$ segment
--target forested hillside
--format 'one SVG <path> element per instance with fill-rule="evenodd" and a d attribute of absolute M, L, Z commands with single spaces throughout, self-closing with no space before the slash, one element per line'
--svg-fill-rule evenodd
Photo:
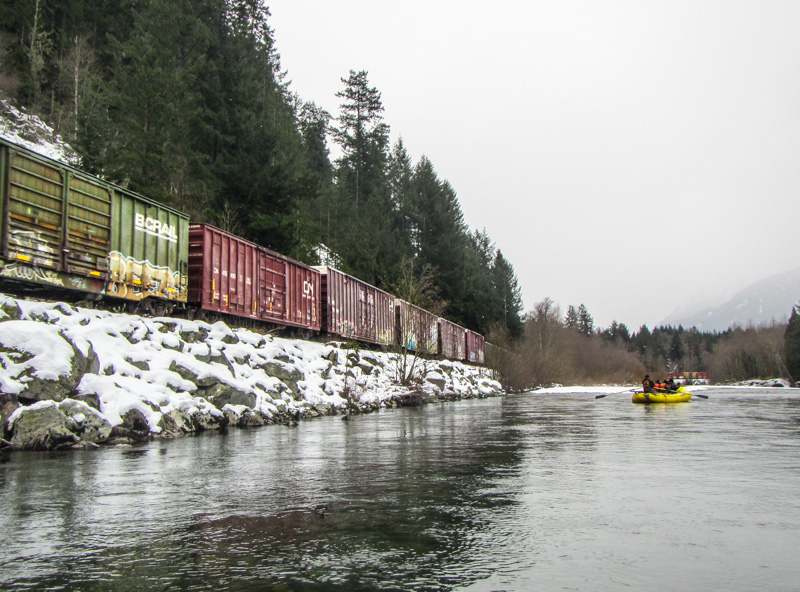
<path fill-rule="evenodd" d="M 195 221 L 208 222 L 307 263 L 329 263 L 391 292 L 415 283 L 431 306 L 438 304 L 447 318 L 485 334 L 496 328 L 514 337 L 522 333 L 520 291 L 513 267 L 484 232 L 467 228 L 454 187 L 438 176 L 433 163 L 424 156 L 414 163 L 400 140 L 392 145 L 379 91 L 370 85 L 367 71 L 343 72 L 340 113 L 326 113 L 309 98 L 295 95 L 280 64 L 267 6 L 258 0 L 6 0 L 0 6 L 0 96 L 48 121 L 79 153 L 84 169 L 189 213 Z M 340 157 L 332 161 L 328 142 L 336 143 Z"/>

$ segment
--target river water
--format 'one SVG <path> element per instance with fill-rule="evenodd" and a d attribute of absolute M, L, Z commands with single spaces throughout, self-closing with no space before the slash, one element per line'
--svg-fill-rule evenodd
<path fill-rule="evenodd" d="M 528 394 L 378 412 L 345 422 L 339 416 L 302 422 L 298 428 L 277 426 L 88 452 L 10 454 L 0 465 L 0 588 L 64 590 L 454 590 L 477 591 L 529 590 L 788 591 L 800 587 L 800 391 L 792 389 L 709 390 L 686 405 L 633 406 L 627 393 L 595 399 L 593 394 Z"/>

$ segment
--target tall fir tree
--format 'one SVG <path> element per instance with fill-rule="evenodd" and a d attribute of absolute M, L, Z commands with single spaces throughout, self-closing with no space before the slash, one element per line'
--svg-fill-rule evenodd
<path fill-rule="evenodd" d="M 513 339 L 520 337 L 524 331 L 523 323 L 521 318 L 522 306 L 521 293 L 516 276 L 510 262 L 503 257 L 502 252 L 498 250 L 493 263 L 492 272 L 494 280 L 494 288 L 500 308 L 501 324 L 506 328 Z"/>

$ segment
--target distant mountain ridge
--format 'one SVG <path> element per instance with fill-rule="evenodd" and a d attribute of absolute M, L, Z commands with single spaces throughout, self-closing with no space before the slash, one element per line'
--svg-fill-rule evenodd
<path fill-rule="evenodd" d="M 757 325 L 773 322 L 786 322 L 794 305 L 800 303 L 800 268 L 794 270 L 760 280 L 748 286 L 737 293 L 728 301 L 718 306 L 706 308 L 699 312 L 683 316 L 675 314 L 669 316 L 660 323 L 660 325 L 682 326 L 688 328 L 693 326 L 704 331 L 723 331 L 734 325 L 740 326 Z"/>

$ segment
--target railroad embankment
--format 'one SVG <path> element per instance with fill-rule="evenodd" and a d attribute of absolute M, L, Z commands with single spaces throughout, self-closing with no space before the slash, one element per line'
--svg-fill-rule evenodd
<path fill-rule="evenodd" d="M 326 415 L 345 415 L 404 405 L 501 395 L 503 387 L 485 369 L 456 362 L 427 360 L 399 354 L 347 348 L 342 342 L 320 343 L 285 339 L 215 324 L 169 318 L 149 318 L 76 307 L 62 303 L 31 302 L 0 295 L 0 416 L 2 420 L 2 446 L 6 449 L 37 449 L 92 448 L 108 444 L 130 444 L 156 438 L 172 438 L 208 430 L 222 431 L 232 427 L 255 427 L 273 424 L 296 425 L 299 420 Z"/>

